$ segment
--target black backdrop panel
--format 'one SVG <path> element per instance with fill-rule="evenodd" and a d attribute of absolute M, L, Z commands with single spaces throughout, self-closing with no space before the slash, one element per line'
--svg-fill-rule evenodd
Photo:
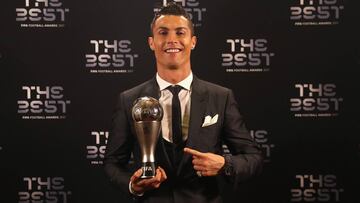
<path fill-rule="evenodd" d="M 232 0 L 216 1 L 194 0 L 176 0 L 191 13 L 195 26 L 198 43 L 192 54 L 192 70 L 198 77 L 233 89 L 248 127 L 255 139 L 262 147 L 265 157 L 264 171 L 259 177 L 243 184 L 234 192 L 224 180 L 222 187 L 224 202 L 272 203 L 305 202 L 339 202 L 346 203 L 359 202 L 360 141 L 358 119 L 359 112 L 357 95 L 359 91 L 358 77 L 360 65 L 359 36 L 359 5 L 356 1 L 342 0 L 297 0 L 285 2 Z M 60 0 L 8 0 L 0 6 L 0 64 L 3 75 L 1 84 L 4 95 L 2 102 L 4 119 L 0 145 L 1 202 L 92 202 L 96 203 L 128 202 L 117 189 L 110 185 L 103 172 L 102 160 L 110 128 L 111 117 L 117 94 L 154 76 L 155 72 L 155 62 L 153 54 L 147 44 L 149 25 L 155 10 L 166 1 L 161 0 L 143 1 L 119 0 L 80 0 L 76 1 Z"/>

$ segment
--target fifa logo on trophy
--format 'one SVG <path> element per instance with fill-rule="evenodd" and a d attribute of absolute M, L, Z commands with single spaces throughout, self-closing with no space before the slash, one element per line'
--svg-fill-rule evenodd
<path fill-rule="evenodd" d="M 156 144 L 158 140 L 161 127 L 161 121 L 163 117 L 163 110 L 159 102 L 155 99 L 151 97 L 139 97 L 134 103 L 132 110 L 132 115 L 134 122 L 135 129 L 137 138 L 140 145 L 142 157 L 142 174 L 141 178 L 150 178 L 155 176 L 155 170 L 156 172 L 155 163 L 155 150 Z"/>

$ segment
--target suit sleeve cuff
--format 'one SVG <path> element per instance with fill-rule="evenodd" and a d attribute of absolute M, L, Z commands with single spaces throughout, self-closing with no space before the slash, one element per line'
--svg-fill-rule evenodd
<path fill-rule="evenodd" d="M 133 191 L 132 187 L 132 183 L 130 180 L 129 185 L 129 192 L 133 195 L 140 197 L 144 195 L 144 193 L 137 193 L 134 191 Z"/>

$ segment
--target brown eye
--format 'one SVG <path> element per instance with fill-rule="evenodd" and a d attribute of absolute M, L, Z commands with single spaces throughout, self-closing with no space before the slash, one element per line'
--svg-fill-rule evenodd
<path fill-rule="evenodd" d="M 160 30 L 159 33 L 161 35 L 166 35 L 168 32 L 164 30 Z"/>
<path fill-rule="evenodd" d="M 177 31 L 177 35 L 184 35 L 185 33 L 185 31 Z"/>

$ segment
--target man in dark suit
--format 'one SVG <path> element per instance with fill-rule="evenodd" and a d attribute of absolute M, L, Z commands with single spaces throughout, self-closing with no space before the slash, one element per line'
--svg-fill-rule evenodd
<path fill-rule="evenodd" d="M 251 177 L 258 173 L 262 164 L 262 158 L 261 153 L 246 129 L 233 94 L 231 90 L 199 79 L 193 75 L 191 70 L 190 55 L 196 44 L 193 25 L 188 14 L 182 7 L 174 3 L 170 3 L 159 11 L 155 16 L 151 25 L 152 36 L 148 40 L 150 48 L 155 52 L 157 71 L 156 77 L 120 94 L 113 120 L 113 128 L 108 141 L 104 163 L 106 173 L 116 185 L 139 201 L 159 203 L 166 202 L 194 202 L 198 203 L 207 202 L 222 202 L 216 176 L 223 175 L 235 184 Z M 134 162 L 138 169 L 141 165 L 140 154 L 140 148 L 136 138 L 131 112 L 132 104 L 138 97 L 149 96 L 158 99 L 164 110 L 164 116 L 161 122 L 161 134 L 156 147 L 155 156 L 157 164 L 156 177 L 148 179 L 141 179 L 141 169 L 133 172 L 126 167 L 132 152 L 134 156 Z M 222 143 L 227 145 L 232 155 L 222 155 Z M 180 116 L 180 125 L 176 124 L 176 115 Z M 179 107 L 180 113 L 173 109 L 175 105 Z"/>

